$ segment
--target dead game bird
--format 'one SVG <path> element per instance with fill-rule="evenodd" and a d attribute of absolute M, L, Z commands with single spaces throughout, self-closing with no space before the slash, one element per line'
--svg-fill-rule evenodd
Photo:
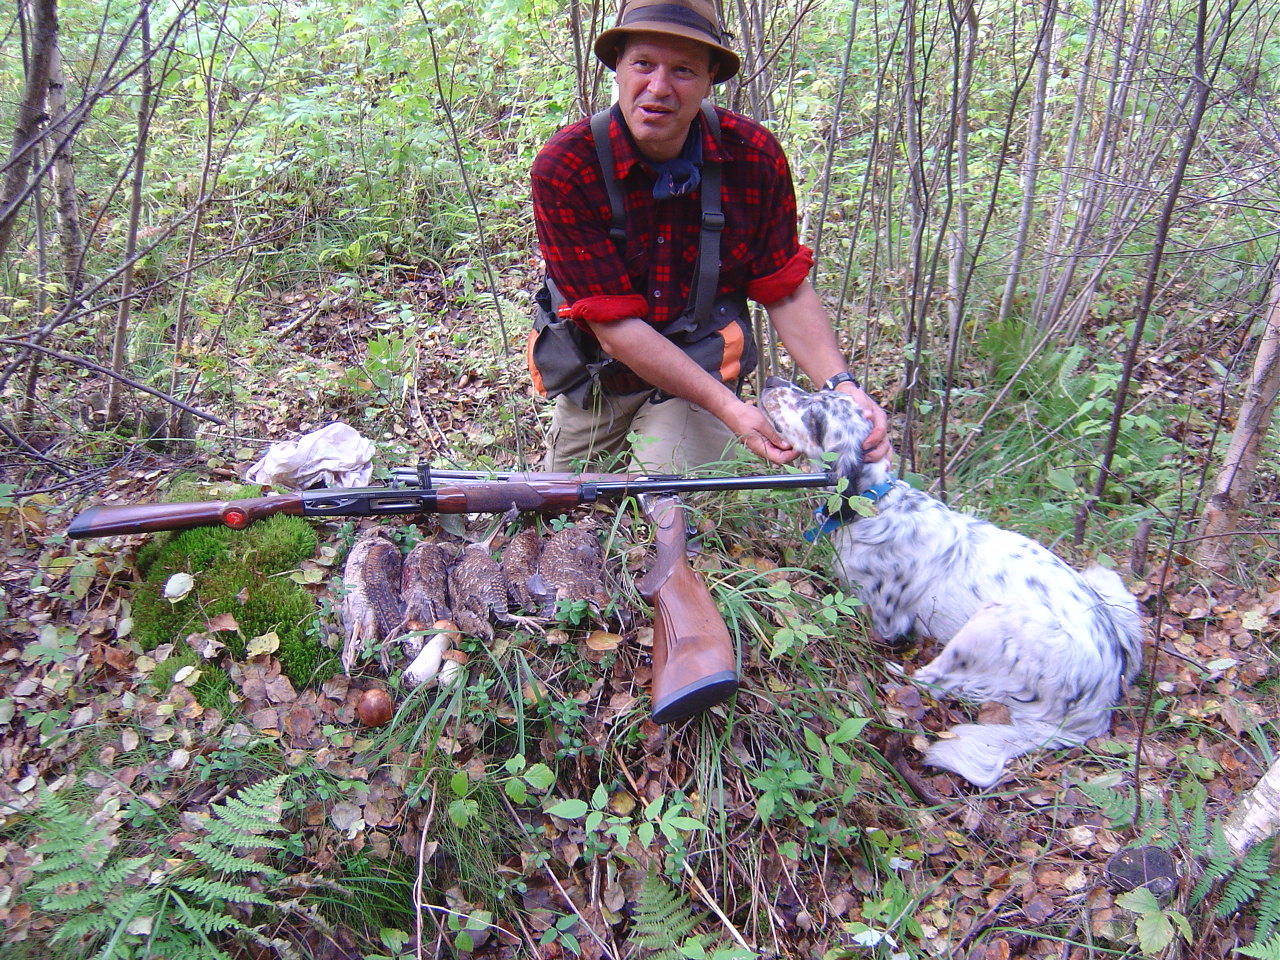
<path fill-rule="evenodd" d="M 448 571 L 447 577 L 449 602 L 451 606 L 454 620 L 466 636 L 493 640 L 491 617 L 506 618 L 508 610 L 507 584 L 500 565 L 492 557 L 489 549 L 491 538 L 477 543 L 469 543 Z"/>
<path fill-rule="evenodd" d="M 400 637 L 407 656 L 411 661 L 422 650 L 426 637 L 405 635 L 430 629 L 434 623 L 453 619 L 447 597 L 447 574 L 449 558 L 445 548 L 439 543 L 424 540 L 415 545 L 403 562 L 400 585 L 400 594 L 404 604 L 403 621 L 395 628 L 395 635 Z"/>
<path fill-rule="evenodd" d="M 587 600 L 598 614 L 610 601 L 604 586 L 604 556 L 598 533 L 599 524 L 584 520 L 554 533 L 544 544 L 538 567 L 538 577 L 545 585 L 549 601 L 553 606 L 560 601 Z"/>
<path fill-rule="evenodd" d="M 399 595 L 401 575 L 401 555 L 396 545 L 382 535 L 382 528 L 375 528 L 358 540 L 351 549 L 344 568 L 343 580 L 346 591 L 341 603 L 341 615 L 346 635 L 340 658 L 344 671 L 349 674 L 367 640 L 381 641 L 388 637 L 404 618 L 404 607 Z"/>
<path fill-rule="evenodd" d="M 540 593 L 541 585 L 537 577 L 539 560 L 542 550 L 542 540 L 538 531 L 532 527 L 521 530 L 502 550 L 501 568 L 506 580 L 511 609 L 526 611 L 530 613 L 537 612 L 546 599 L 545 594 Z"/>

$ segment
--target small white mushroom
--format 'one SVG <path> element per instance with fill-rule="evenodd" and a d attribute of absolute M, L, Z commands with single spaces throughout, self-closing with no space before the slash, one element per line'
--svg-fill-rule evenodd
<path fill-rule="evenodd" d="M 433 685 L 442 674 L 442 664 L 446 665 L 454 661 L 444 661 L 444 654 L 461 636 L 456 625 L 452 621 L 439 620 L 431 628 L 436 632 L 428 640 L 416 657 L 404 671 L 403 678 L 406 684 L 415 688 L 424 684 Z M 450 679 L 456 673 L 456 669 L 448 672 Z"/>
<path fill-rule="evenodd" d="M 446 689 L 452 686 L 454 682 L 462 671 L 462 664 L 456 660 L 452 659 L 446 659 L 443 663 L 437 678 L 437 682 L 440 688 Z"/>

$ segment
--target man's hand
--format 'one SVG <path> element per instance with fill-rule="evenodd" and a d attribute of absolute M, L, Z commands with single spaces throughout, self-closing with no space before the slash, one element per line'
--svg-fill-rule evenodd
<path fill-rule="evenodd" d="M 841 383 L 835 388 L 839 391 L 847 393 L 855 399 L 863 413 L 872 424 L 872 430 L 863 444 L 867 462 L 877 462 L 891 457 L 892 447 L 888 439 L 888 422 L 886 412 L 862 390 L 852 383 Z"/>
<path fill-rule="evenodd" d="M 773 464 L 784 465 L 796 460 L 801 454 L 795 450 L 775 430 L 758 407 L 738 400 L 737 405 L 724 420 L 742 442 L 752 453 Z"/>

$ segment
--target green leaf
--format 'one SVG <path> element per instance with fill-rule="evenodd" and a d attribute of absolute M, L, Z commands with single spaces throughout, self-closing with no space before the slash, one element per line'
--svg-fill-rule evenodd
<path fill-rule="evenodd" d="M 569 799 L 556 804 L 546 809 L 545 813 L 565 819 L 573 820 L 584 817 L 589 809 L 587 803 L 580 799 Z"/>
<path fill-rule="evenodd" d="M 865 726 L 870 722 L 870 718 L 854 717 L 849 717 L 841 725 L 826 738 L 828 743 L 832 745 L 849 742 L 858 738 Z"/>
<path fill-rule="evenodd" d="M 1059 468 L 1051 468 L 1048 473 L 1048 478 L 1051 485 L 1057 489 L 1067 493 L 1074 493 L 1078 488 L 1073 472 Z"/>
<path fill-rule="evenodd" d="M 461 829 L 467 827 L 472 818 L 479 813 L 479 805 L 475 800 L 459 799 L 450 803 L 447 808 L 449 816 L 455 825 Z"/>
<path fill-rule="evenodd" d="M 668 824 L 680 830 L 698 830 L 705 829 L 705 824 L 699 820 L 692 817 L 680 815 L 664 818 L 663 823 Z"/>
<path fill-rule="evenodd" d="M 518 804 L 523 804 L 527 799 L 527 792 L 524 782 L 518 779 L 511 779 L 506 782 L 504 786 L 504 791 L 510 800 Z"/>
<path fill-rule="evenodd" d="M 1155 955 L 1164 951 L 1172 941 L 1174 936 L 1174 930 L 1169 918 L 1162 912 L 1140 914 L 1135 925 L 1135 929 L 1143 952 L 1149 955 Z"/>
<path fill-rule="evenodd" d="M 1162 910 L 1158 901 L 1152 891 L 1145 887 L 1139 887 L 1115 898 L 1117 905 L 1138 915 L 1135 928 L 1142 950 L 1148 954 L 1157 954 L 1166 949 L 1174 938 L 1174 927 L 1169 915 Z"/>
<path fill-rule="evenodd" d="M 545 763 L 536 763 L 528 768 L 521 777 L 531 787 L 537 791 L 546 792 L 555 782 L 555 774 Z"/>
<path fill-rule="evenodd" d="M 1115 901 L 1117 905 L 1134 913 L 1143 914 L 1153 912 L 1160 912 L 1160 906 L 1155 896 L 1148 887 L 1138 887 L 1116 897 Z"/>

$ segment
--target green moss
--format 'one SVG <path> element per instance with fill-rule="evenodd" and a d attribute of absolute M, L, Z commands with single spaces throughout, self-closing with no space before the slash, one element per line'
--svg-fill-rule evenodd
<path fill-rule="evenodd" d="M 151 690 L 158 694 L 163 694 L 169 690 L 173 683 L 173 679 L 177 672 L 186 666 L 199 666 L 200 660 L 196 652 L 184 644 L 177 648 L 170 657 L 156 665 L 148 677 L 147 683 Z"/>
<path fill-rule="evenodd" d="M 166 642 L 180 643 L 220 614 L 231 614 L 239 626 L 238 633 L 222 633 L 230 657 L 243 658 L 247 639 L 274 631 L 280 639 L 278 654 L 283 670 L 298 687 L 331 676 L 336 668 L 329 653 L 307 629 L 316 616 L 316 604 L 308 592 L 282 574 L 315 555 L 319 541 L 311 525 L 299 517 L 275 516 L 239 532 L 220 527 L 195 528 L 158 541 L 140 553 L 138 563 L 146 578 L 134 594 L 135 635 L 147 652 Z M 195 581 L 189 595 L 173 603 L 163 596 L 164 586 L 174 573 L 189 573 Z M 207 689 L 210 696 L 218 696 L 219 681 L 211 674 Z M 160 676 L 167 683 L 182 664 L 177 664 Z M 240 495 L 255 495 L 257 490 L 249 490 Z"/>
<path fill-rule="evenodd" d="M 264 574 L 275 574 L 297 568 L 302 561 L 315 556 L 318 546 L 318 538 L 312 526 L 299 516 L 276 515 L 251 527 L 252 536 L 245 536 L 240 554 L 243 560 Z"/>
<path fill-rule="evenodd" d="M 282 642 L 277 654 L 283 671 L 297 687 L 306 686 L 318 686 L 339 672 L 340 664 L 337 656 L 331 651 L 324 647 L 314 637 L 304 637 L 299 642 L 286 645 Z"/>
<path fill-rule="evenodd" d="M 157 665 L 148 678 L 148 686 L 157 695 L 164 695 L 172 687 L 175 675 L 184 667 L 195 666 L 200 670 L 199 678 L 191 686 L 191 693 L 203 707 L 217 709 L 224 713 L 229 712 L 232 706 L 229 693 L 230 687 L 230 677 L 222 667 L 210 662 L 202 661 L 196 652 L 182 643 L 171 656 Z"/>

